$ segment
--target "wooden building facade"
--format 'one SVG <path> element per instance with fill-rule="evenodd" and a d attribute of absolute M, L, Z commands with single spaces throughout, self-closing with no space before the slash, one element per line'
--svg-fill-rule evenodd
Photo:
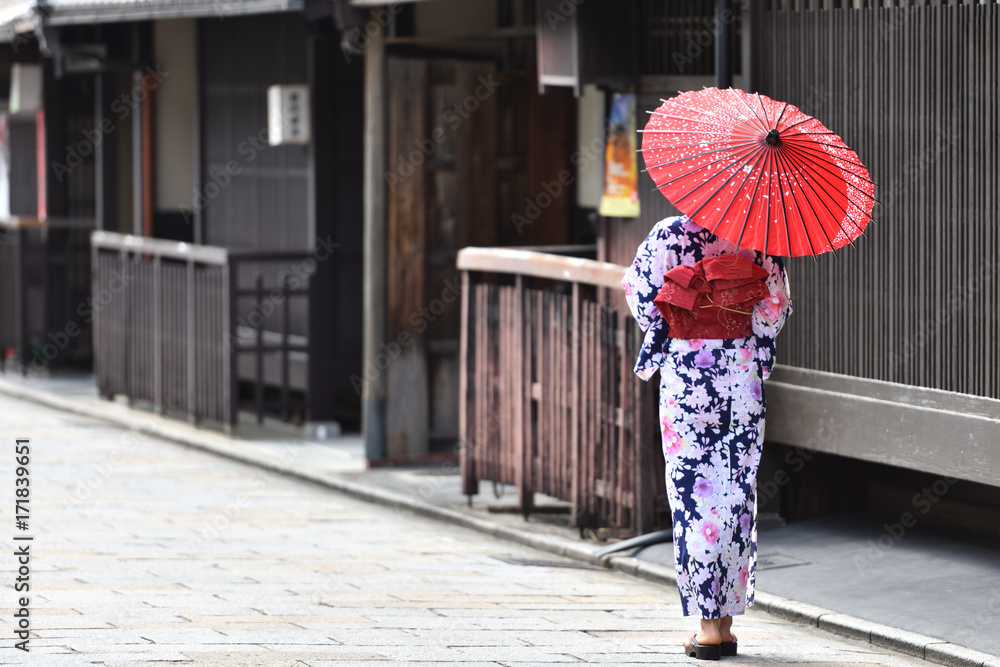
<path fill-rule="evenodd" d="M 139 0 L 125 3 L 47 3 L 44 12 L 31 11 L 5 27 L 14 52 L 42 67 L 44 79 L 43 146 L 22 132 L 12 137 L 13 160 L 41 169 L 14 169 L 10 186 L 21 195 L 20 180 L 36 174 L 46 183 L 46 211 L 38 216 L 40 229 L 55 229 L 57 218 L 79 217 L 85 233 L 98 232 L 94 247 L 84 238 L 84 293 L 69 300 L 66 314 L 95 338 L 97 384 L 101 393 L 151 401 L 161 410 L 235 425 L 240 410 L 248 409 L 302 423 L 357 429 L 360 421 L 360 399 L 349 378 L 361 371 L 361 296 L 357 288 L 361 267 L 362 62 L 343 57 L 332 9 L 302 2 L 182 3 Z M 302 142 L 269 142 L 268 94 L 271 86 L 304 86 L 310 134 Z M 115 273 L 128 277 L 129 288 L 102 306 L 99 296 L 114 292 Z"/>
<path fill-rule="evenodd" d="M 370 51 L 374 61 L 386 57 L 385 66 L 369 69 L 366 90 L 388 83 L 386 138 L 392 148 L 382 151 L 376 138 L 369 159 L 391 171 L 400 156 L 393 93 L 400 49 L 481 50 L 487 36 L 503 44 L 486 61 L 504 73 L 518 49 L 528 57 L 546 97 L 568 91 L 580 96 L 558 116 L 547 110 L 544 127 L 576 123 L 570 156 L 573 190 L 566 215 L 572 231 L 562 243 L 595 243 L 591 258 L 624 267 L 655 222 L 676 211 L 645 179 L 640 187 L 641 216 L 632 219 L 600 218 L 595 211 L 600 184 L 581 168 L 581 149 L 601 133 L 604 104 L 612 92 L 636 92 L 639 128 L 662 96 L 715 83 L 715 37 L 727 33 L 734 85 L 793 103 L 835 129 L 870 167 L 881 193 L 875 224 L 865 238 L 836 257 L 790 261 L 796 313 L 782 337 L 778 370 L 768 384 L 770 449 L 761 476 L 788 478 L 787 456 L 803 450 L 819 461 L 766 497 L 765 507 L 792 517 L 853 509 L 895 510 L 908 490 L 941 476 L 963 480 L 951 497 L 958 504 L 1000 505 L 1000 388 L 997 384 L 998 261 L 995 91 L 1000 83 L 994 66 L 998 15 L 996 2 L 884 2 L 844 0 L 733 2 L 731 15 L 716 16 L 716 2 L 651 3 L 472 2 L 488 17 L 499 17 L 484 30 L 438 36 L 426 28 L 435 9 L 454 9 L 446 0 L 414 4 L 407 20 Z M 371 429 L 370 457 L 406 458 L 412 432 L 393 423 L 401 414 L 391 404 L 395 381 L 368 395 L 371 417 L 385 409 L 386 432 Z M 467 254 L 465 269 L 483 276 L 502 259 L 477 252 Z M 511 199 L 499 185 L 486 196 L 502 213 L 499 230 L 513 225 L 504 204 Z M 496 135 L 488 130 L 492 108 L 479 119 L 488 133 L 477 135 L 477 150 L 491 157 Z M 411 185 L 425 202 L 444 193 L 433 179 Z M 472 170 L 459 173 L 459 193 L 482 192 Z M 548 290 L 568 295 L 578 276 L 549 284 Z M 595 283 L 599 300 L 616 308 L 614 290 Z M 514 284 L 549 273 L 518 267 Z M 397 224 L 400 207 L 389 194 L 389 225 Z M 466 238 L 467 244 L 490 244 L 490 231 Z M 429 415 L 422 399 L 404 410 Z M 547 177 L 542 171 L 532 182 L 537 192 Z M 353 6 L 384 6 L 384 2 L 353 1 Z M 429 160 L 425 175 L 442 169 Z M 391 231 L 388 244 L 405 243 Z M 413 298 L 392 319 L 415 305 Z M 451 195 L 452 206 L 468 194 Z M 555 235 L 538 243 L 560 243 Z M 568 427 L 559 437 L 576 437 Z M 519 17 L 505 26 L 501 17 Z M 509 245 L 498 236 L 492 245 Z"/>

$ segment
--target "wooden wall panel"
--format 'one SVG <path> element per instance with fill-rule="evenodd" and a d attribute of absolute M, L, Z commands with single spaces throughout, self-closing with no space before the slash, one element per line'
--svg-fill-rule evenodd
<path fill-rule="evenodd" d="M 412 316 L 420 318 L 421 309 L 425 307 L 427 199 L 424 168 L 412 168 L 396 172 L 402 177 L 389 187 L 387 237 L 387 291 L 386 346 L 398 346 L 398 356 L 388 360 L 386 410 L 386 456 L 391 459 L 419 456 L 428 450 L 428 370 L 425 338 L 410 321 Z M 399 170 L 399 156 L 408 156 L 427 135 L 427 98 L 430 66 L 426 60 L 390 58 L 388 62 L 388 145 L 390 170 Z"/>
<path fill-rule="evenodd" d="M 995 2 L 970 4 L 943 3 L 933 6 L 871 7 L 818 10 L 770 10 L 759 3 L 753 16 L 754 43 L 770 45 L 754 52 L 752 79 L 760 92 L 791 103 L 816 116 L 856 150 L 877 183 L 876 223 L 854 248 L 844 248 L 839 258 L 797 259 L 788 262 L 795 313 L 782 336 L 779 361 L 798 367 L 1000 399 L 1000 319 L 1000 240 L 997 194 L 1000 184 L 997 156 L 998 112 L 1000 12 Z"/>
<path fill-rule="evenodd" d="M 566 244 L 574 192 L 566 186 L 519 235 L 510 216 L 525 213 L 526 199 L 545 192 L 543 184 L 558 180 L 561 172 L 571 168 L 569 158 L 575 147 L 575 102 L 571 92 L 562 89 L 539 97 L 533 78 L 523 73 L 499 75 L 493 62 L 447 58 L 426 59 L 391 57 L 388 64 L 389 162 L 388 166 L 389 228 L 387 346 L 404 334 L 416 342 L 404 347 L 389 368 L 386 409 L 387 457 L 412 458 L 432 450 L 450 450 L 458 440 L 460 302 L 460 274 L 455 266 L 457 250 L 469 246 Z"/>
<path fill-rule="evenodd" d="M 203 229 L 204 243 L 218 246 L 300 250 L 313 248 L 309 216 L 309 147 L 295 145 L 267 146 L 266 92 L 269 85 L 300 83 L 308 81 L 307 35 L 304 21 L 290 13 L 199 21 L 202 160 Z M 227 165 L 235 162 L 238 174 L 226 175 Z"/>

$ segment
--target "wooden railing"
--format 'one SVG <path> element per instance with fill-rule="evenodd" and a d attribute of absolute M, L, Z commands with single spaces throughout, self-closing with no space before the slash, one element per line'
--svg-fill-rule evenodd
<path fill-rule="evenodd" d="M 301 252 L 270 252 L 235 250 L 94 231 L 92 239 L 95 374 L 99 393 L 106 398 L 124 394 L 130 401 L 148 400 L 160 411 L 185 412 L 191 421 L 216 420 L 231 428 L 237 424 L 240 408 L 254 411 L 259 422 L 267 413 L 287 419 L 305 413 L 308 388 L 301 378 L 309 356 L 309 337 L 294 332 L 293 299 L 305 304 L 295 312 L 308 313 L 309 285 L 292 284 L 291 267 L 302 266 L 311 255 Z M 241 399 L 241 383 L 253 388 L 252 397 Z"/>
<path fill-rule="evenodd" d="M 462 272 L 462 318 L 460 388 L 460 433 L 463 492 L 470 496 L 478 492 L 478 480 L 514 485 L 525 517 L 532 511 L 536 491 L 570 503 L 572 524 L 581 527 L 608 526 L 641 534 L 655 528 L 659 495 L 663 497 L 662 452 L 657 421 L 657 383 L 639 381 L 632 370 L 643 336 L 627 309 L 620 283 L 626 267 L 590 260 L 508 248 L 465 248 L 458 253 L 457 266 Z M 485 274 L 497 275 L 498 281 L 488 281 Z"/>
<path fill-rule="evenodd" d="M 86 314 L 86 300 L 89 294 L 89 234 L 94 225 L 93 218 L 55 218 L 44 221 L 22 217 L 0 223 L 0 370 L 18 371 L 25 375 L 43 373 L 69 366 L 88 367 L 91 359 L 91 333 Z"/>

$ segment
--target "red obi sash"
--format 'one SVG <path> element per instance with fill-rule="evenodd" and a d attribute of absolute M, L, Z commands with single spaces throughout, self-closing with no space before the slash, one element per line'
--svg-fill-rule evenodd
<path fill-rule="evenodd" d="M 673 338 L 698 339 L 726 339 L 747 337 L 752 334 L 752 306 L 770 295 L 765 281 L 769 272 L 748 258 L 731 254 L 701 259 L 693 266 L 677 266 L 664 275 L 664 283 L 654 300 L 655 305 L 669 324 L 668 335 Z"/>

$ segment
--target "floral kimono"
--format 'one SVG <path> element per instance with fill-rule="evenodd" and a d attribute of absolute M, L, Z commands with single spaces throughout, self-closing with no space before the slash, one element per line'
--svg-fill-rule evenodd
<path fill-rule="evenodd" d="M 633 371 L 646 382 L 658 368 L 660 372 L 659 408 L 668 498 L 672 509 L 676 571 L 685 616 L 716 618 L 740 614 L 753 603 L 756 555 L 756 478 L 764 434 L 765 399 L 762 381 L 769 376 L 775 360 L 775 339 L 791 310 L 787 277 L 781 258 L 742 249 L 690 221 L 685 215 L 659 221 L 638 249 L 635 259 L 622 281 L 628 306 L 646 336 Z M 752 336 L 727 339 L 671 338 L 666 321 L 654 303 L 666 272 L 680 265 L 692 266 L 703 258 L 734 254 L 749 258 L 767 271 L 766 285 L 770 294 L 751 308 Z"/>

